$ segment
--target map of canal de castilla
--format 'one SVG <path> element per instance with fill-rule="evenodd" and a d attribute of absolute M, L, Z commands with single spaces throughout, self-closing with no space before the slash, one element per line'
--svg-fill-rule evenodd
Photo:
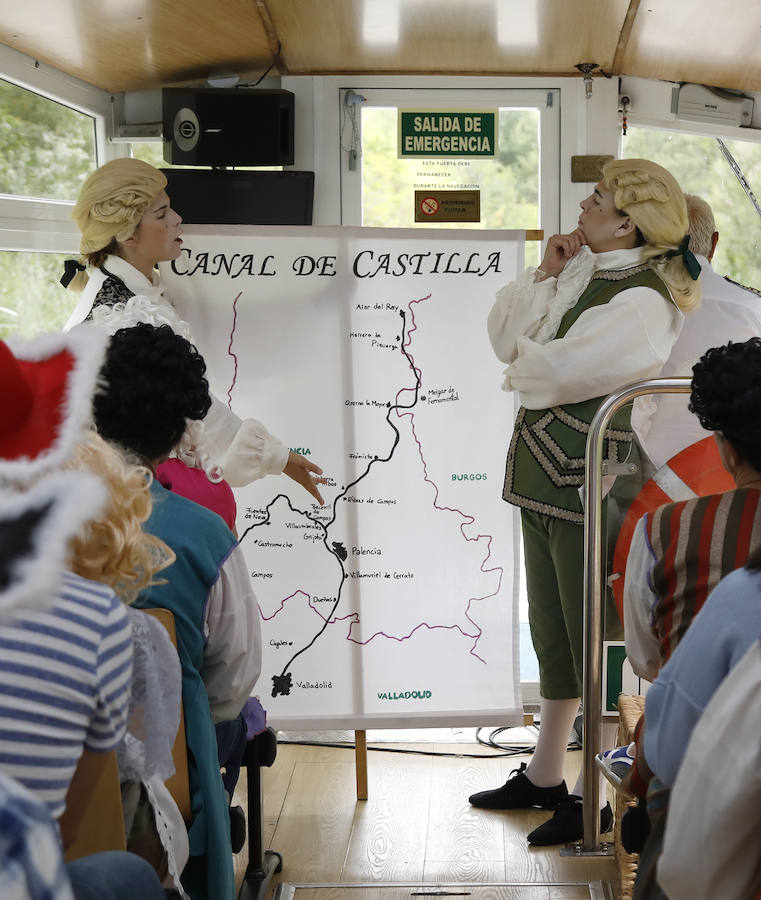
<path fill-rule="evenodd" d="M 521 249 L 511 234 L 347 229 L 275 229 L 191 228 L 185 236 L 185 255 L 164 276 L 207 361 L 212 390 L 241 417 L 256 417 L 287 444 L 324 468 L 323 507 L 288 477 L 267 477 L 236 491 L 238 532 L 259 605 L 263 648 L 262 672 L 255 690 L 278 726 L 371 727 L 411 720 L 425 724 L 504 722 L 518 710 L 515 608 L 516 548 L 513 509 L 501 500 L 505 456 L 515 409 L 512 396 L 500 391 L 503 368 L 490 349 L 485 324 L 496 290 L 514 277 Z M 254 258 L 236 275 L 235 254 Z"/>

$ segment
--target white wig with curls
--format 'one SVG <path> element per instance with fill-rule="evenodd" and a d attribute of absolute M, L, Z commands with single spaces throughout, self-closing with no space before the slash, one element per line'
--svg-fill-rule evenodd
<path fill-rule="evenodd" d="M 679 184 L 669 171 L 650 160 L 638 159 L 624 159 L 609 161 L 603 168 L 603 182 L 613 192 L 615 207 L 631 218 L 645 241 L 644 257 L 653 261 L 653 266 L 668 287 L 679 309 L 687 313 L 700 305 L 700 283 L 691 278 L 681 255 L 666 256 L 669 252 L 678 250 L 689 230 L 689 224 L 685 199 Z"/>
<path fill-rule="evenodd" d="M 82 187 L 72 215 L 81 233 L 79 262 L 83 264 L 100 265 L 103 261 L 99 257 L 114 242 L 122 242 L 130 238 L 156 197 L 166 186 L 167 180 L 164 174 L 146 162 L 131 158 L 119 158 L 102 165 L 89 176 Z M 69 284 L 69 289 L 82 290 L 87 282 L 87 275 L 80 271 Z"/>

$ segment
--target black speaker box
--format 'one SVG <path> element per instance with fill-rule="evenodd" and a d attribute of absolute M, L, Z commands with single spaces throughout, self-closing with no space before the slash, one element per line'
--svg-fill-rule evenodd
<path fill-rule="evenodd" d="M 173 208 L 181 215 L 186 223 L 199 224 L 312 225 L 314 185 L 314 172 L 289 170 L 240 170 L 236 171 L 189 168 L 166 168 L 161 170 L 167 178 L 167 191 Z"/>
<path fill-rule="evenodd" d="M 164 160 L 172 165 L 224 166 L 290 165 L 294 164 L 294 95 L 290 91 L 265 89 L 178 89 L 162 90 L 164 150 Z"/>

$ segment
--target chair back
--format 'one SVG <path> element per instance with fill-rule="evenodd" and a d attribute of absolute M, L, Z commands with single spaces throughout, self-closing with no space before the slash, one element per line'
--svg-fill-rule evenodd
<path fill-rule="evenodd" d="M 116 750 L 104 754 L 105 763 L 98 778 L 86 786 L 87 796 L 82 813 L 76 825 L 74 839 L 65 851 L 65 861 L 69 862 L 96 853 L 114 850 L 126 850 L 126 840 Z"/>

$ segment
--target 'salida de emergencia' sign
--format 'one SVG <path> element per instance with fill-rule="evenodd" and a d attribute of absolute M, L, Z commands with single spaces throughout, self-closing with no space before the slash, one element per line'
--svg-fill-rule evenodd
<path fill-rule="evenodd" d="M 498 133 L 496 127 L 498 110 L 464 110 L 450 111 L 441 110 L 431 111 L 398 109 L 398 154 L 399 158 L 410 157 L 444 158 L 463 157 L 496 157 Z"/>

